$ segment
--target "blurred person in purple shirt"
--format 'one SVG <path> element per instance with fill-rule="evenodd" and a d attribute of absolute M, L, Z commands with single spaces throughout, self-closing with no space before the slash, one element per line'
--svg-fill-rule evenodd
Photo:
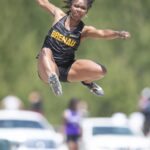
<path fill-rule="evenodd" d="M 81 129 L 80 125 L 82 117 L 82 116 L 78 108 L 79 100 L 75 98 L 72 98 L 69 102 L 68 108 L 64 111 L 63 115 L 64 123 L 64 130 L 66 137 L 67 142 L 69 150 L 78 150 L 78 142 L 81 135 Z"/>
<path fill-rule="evenodd" d="M 150 132 L 150 87 L 145 87 L 142 91 L 140 96 L 139 103 L 139 108 L 140 112 L 144 115 L 145 121 L 144 119 L 144 124 L 143 131 L 145 135 L 148 135 Z"/>

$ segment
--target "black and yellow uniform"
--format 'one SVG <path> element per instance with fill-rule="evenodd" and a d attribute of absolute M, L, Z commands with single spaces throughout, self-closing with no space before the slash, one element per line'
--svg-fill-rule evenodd
<path fill-rule="evenodd" d="M 67 18 L 67 16 L 65 16 L 59 20 L 49 31 L 47 36 L 46 37 L 44 42 L 43 47 L 50 48 L 52 51 L 54 59 L 58 67 L 60 74 L 59 78 L 60 78 L 61 81 L 67 81 L 67 78 L 68 72 L 71 66 L 75 60 L 75 52 L 79 46 L 80 42 L 81 34 L 81 32 L 84 26 L 84 24 L 81 20 L 80 22 L 76 28 L 72 31 L 67 30 L 65 27 L 65 22 Z"/>

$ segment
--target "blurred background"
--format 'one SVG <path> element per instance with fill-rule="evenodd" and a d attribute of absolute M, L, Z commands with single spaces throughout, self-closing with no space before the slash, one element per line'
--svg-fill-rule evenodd
<path fill-rule="evenodd" d="M 139 100 L 141 95 L 141 91 L 146 87 L 150 86 L 150 44 L 149 46 L 150 33 L 149 26 L 150 22 L 149 18 L 150 0 L 138 0 L 134 1 L 124 0 L 95 0 L 92 7 L 89 11 L 88 16 L 83 19 L 85 24 L 94 26 L 100 29 L 126 30 L 130 32 L 132 36 L 130 39 L 126 40 L 116 39 L 118 40 L 93 40 L 89 39 L 83 42 L 78 50 L 76 58 L 85 58 L 94 60 L 103 64 L 107 67 L 108 73 L 105 78 L 97 82 L 102 86 L 105 91 L 105 97 L 97 97 L 93 95 L 79 83 L 70 84 L 68 83 L 62 83 L 63 89 L 63 97 L 55 97 L 48 86 L 42 83 L 37 74 L 37 68 L 36 64 L 37 62 L 35 58 L 43 43 L 44 38 L 52 23 L 52 17 L 38 6 L 35 0 L 0 0 L 0 27 L 1 31 L 0 36 L 0 100 L 9 95 L 15 95 L 21 99 L 22 107 L 25 109 L 31 109 L 31 93 L 34 91 L 38 91 L 42 97 L 42 112 L 51 123 L 56 124 L 60 124 L 62 120 L 62 111 L 65 109 L 70 98 L 75 96 L 87 102 L 89 111 L 91 117 L 104 116 L 110 116 L 116 112 L 122 112 L 128 115 L 139 110 Z M 64 7 L 63 0 L 51 0 L 51 2 L 60 7 Z"/>
<path fill-rule="evenodd" d="M 80 100 L 79 110 L 82 115 L 83 123 L 76 120 L 83 129 L 82 137 L 80 145 L 80 150 L 105 150 L 110 149 L 114 150 L 118 149 L 145 150 L 150 150 L 150 94 L 150 44 L 149 46 L 150 32 L 149 27 L 150 23 L 149 16 L 150 4 L 150 0 L 138 0 L 134 1 L 124 0 L 95 0 L 91 9 L 83 20 L 86 25 L 91 25 L 101 29 L 125 30 L 131 32 L 131 38 L 127 40 L 118 39 L 114 40 L 94 40 L 90 39 L 83 41 L 77 53 L 76 58 L 83 58 L 90 59 L 105 65 L 109 73 L 103 79 L 97 82 L 103 87 L 105 93 L 105 97 L 96 97 L 79 83 L 69 84 L 71 83 L 62 83 L 63 89 L 63 96 L 59 97 L 54 96 L 49 86 L 44 84 L 39 78 L 37 72 L 37 61 L 35 58 L 43 43 L 44 38 L 52 24 L 52 17 L 38 6 L 35 0 L 0 0 L 0 7 L 0 74 L 0 150 L 27 150 L 44 149 L 67 150 L 67 146 L 63 143 L 65 140 L 65 136 L 63 132 L 63 117 L 68 115 L 62 113 L 66 110 L 71 98 L 75 97 Z M 63 9 L 64 4 L 62 0 L 51 0 L 51 2 Z M 115 135 L 122 135 L 118 140 Z M 135 135 L 140 135 L 140 138 Z M 109 135 L 108 137 L 102 135 Z"/>

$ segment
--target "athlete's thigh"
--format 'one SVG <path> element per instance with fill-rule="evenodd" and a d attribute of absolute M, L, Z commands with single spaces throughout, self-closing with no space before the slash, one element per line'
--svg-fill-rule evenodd
<path fill-rule="evenodd" d="M 96 76 L 101 74 L 100 73 L 102 72 L 102 70 L 101 66 L 93 61 L 84 59 L 78 59 L 80 60 L 76 60 L 72 65 L 68 73 L 68 81 L 73 82 L 77 81 L 92 80 L 90 79 Z"/>

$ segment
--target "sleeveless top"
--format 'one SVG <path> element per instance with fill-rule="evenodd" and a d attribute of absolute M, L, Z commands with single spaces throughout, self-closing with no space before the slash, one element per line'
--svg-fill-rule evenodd
<path fill-rule="evenodd" d="M 69 109 L 66 109 L 65 112 L 65 118 L 67 121 L 65 125 L 65 131 L 67 135 L 80 135 L 80 123 L 82 119 L 81 115 L 78 111 L 74 111 Z"/>
<path fill-rule="evenodd" d="M 67 15 L 63 17 L 53 26 L 52 26 L 47 35 L 44 42 L 43 47 L 46 47 L 51 49 L 53 54 L 53 56 L 57 65 L 60 65 L 68 63 L 73 61 L 75 57 L 75 52 L 79 46 L 80 42 L 81 34 L 81 32 L 84 26 L 84 24 L 81 20 L 79 23 L 77 27 L 72 31 L 67 30 L 65 27 L 65 22 L 68 16 Z"/>

